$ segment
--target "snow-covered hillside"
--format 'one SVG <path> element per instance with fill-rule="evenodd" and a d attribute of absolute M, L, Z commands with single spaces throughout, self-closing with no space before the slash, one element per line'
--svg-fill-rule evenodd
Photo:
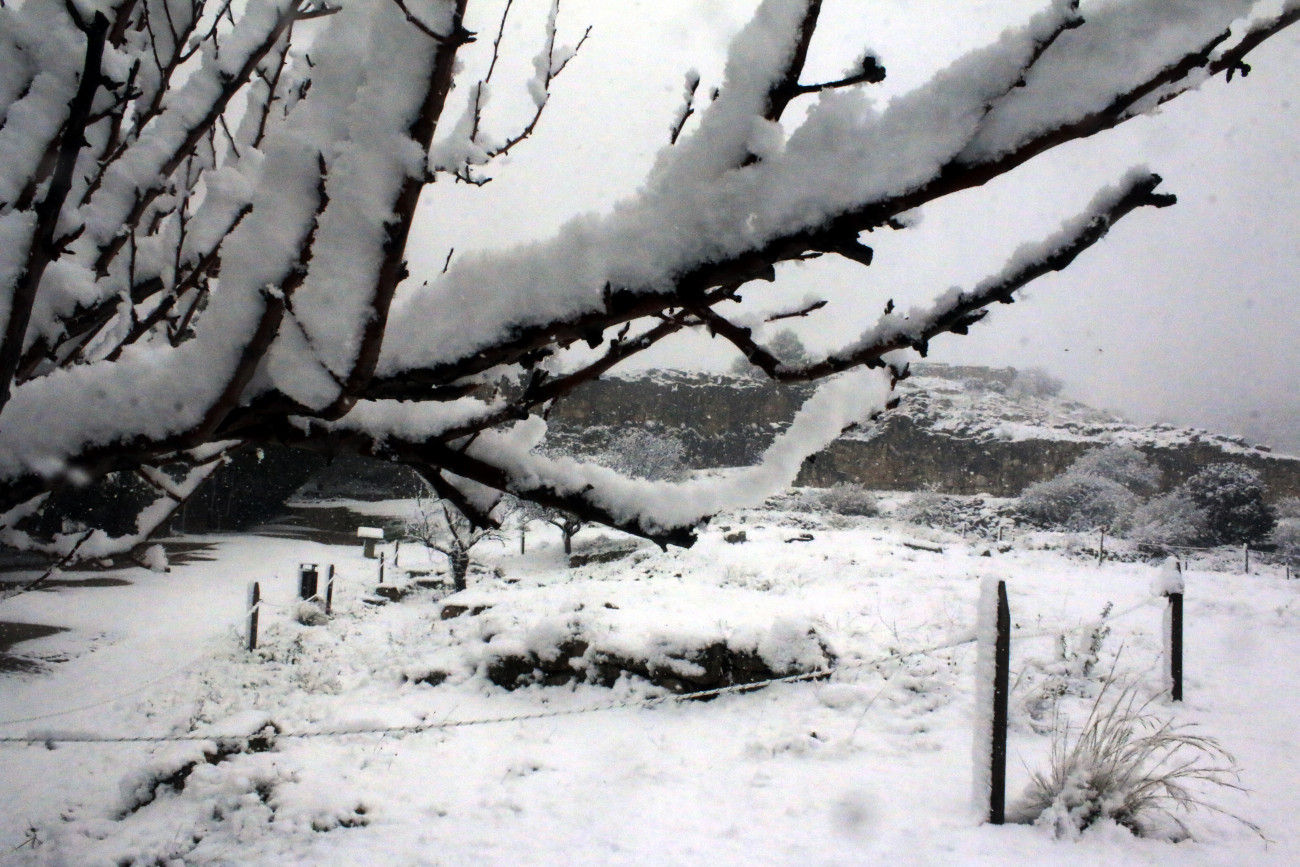
<path fill-rule="evenodd" d="M 111 573 L 130 585 L 103 586 L 104 573 L 71 573 L 51 592 L 30 592 L 0 602 L 0 620 L 68 626 L 69 631 L 15 648 L 46 663 L 44 673 L 0 676 L 0 850 L 5 864 L 147 865 L 393 865 L 1288 864 L 1300 849 L 1300 761 L 1293 747 L 1297 667 L 1276 663 L 1300 655 L 1300 585 L 1269 564 L 1203 563 L 1187 571 L 1186 702 L 1165 699 L 1161 635 L 1165 601 L 1152 593 L 1160 568 L 1141 562 L 1096 562 L 1082 537 L 1038 533 L 969 540 L 895 519 L 752 510 L 721 517 L 691 550 L 667 550 L 586 530 L 575 541 L 587 564 L 571 568 L 548 531 L 536 525 L 521 556 L 516 536 L 485 552 L 466 592 L 452 596 L 416 587 L 401 602 L 371 606 L 378 566 L 357 548 L 251 536 L 212 537 L 210 552 L 165 574 L 133 569 Z M 1157 714 L 1218 740 L 1237 760 L 1245 790 L 1198 787 L 1197 796 L 1259 826 L 1270 843 L 1241 822 L 1210 810 L 1179 815 L 1192 839 L 1139 838 L 1107 821 L 1072 839 L 1057 839 L 1048 827 L 983 825 L 970 801 L 977 595 L 988 576 L 1008 581 L 1013 619 L 1010 788 L 1014 796 L 1047 761 L 1054 723 L 1079 725 L 1108 677 L 1132 684 Z M 636 676 L 622 676 L 610 688 L 576 681 L 597 650 L 664 662 L 690 677 L 689 649 L 718 643 L 751 650 L 772 665 L 834 666 L 831 676 L 686 702 Z M 323 626 L 301 627 L 290 616 L 300 562 L 334 563 L 340 576 L 333 619 Z M 540 660 L 565 645 L 576 677 L 504 689 L 489 678 L 492 661 L 532 653 Z M 265 597 L 259 650 L 243 650 L 245 588 L 259 578 Z M 403 545 L 401 569 L 437 573 L 442 564 Z M 374 524 L 410 506 L 368 505 Z M 262 743 L 243 740 L 269 723 L 280 733 Z"/>
<path fill-rule="evenodd" d="M 1067 440 L 1095 444 L 1118 443 L 1146 449 L 1171 449 L 1198 443 L 1219 449 L 1227 456 L 1254 455 L 1270 449 L 1250 443 L 1242 437 L 1216 434 L 1202 429 L 1179 428 L 1169 424 L 1135 425 L 1113 413 L 1093 408 L 1060 394 L 1057 387 L 1044 386 L 1037 376 L 1023 374 L 1012 368 L 996 369 L 927 363 L 916 366 L 916 374 L 898 385 L 902 398 L 895 414 L 910 418 L 918 424 L 953 436 L 1007 440 Z M 871 438 L 872 429 L 848 434 L 849 438 Z"/>

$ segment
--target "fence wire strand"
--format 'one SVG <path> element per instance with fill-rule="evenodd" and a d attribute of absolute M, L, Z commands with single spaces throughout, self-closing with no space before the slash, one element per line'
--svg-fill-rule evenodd
<path fill-rule="evenodd" d="M 431 722 L 389 727 L 353 727 L 319 730 L 275 732 L 274 739 L 298 739 L 360 735 L 415 734 L 423 732 L 569 716 L 633 708 L 650 708 L 665 704 L 675 704 L 758 690 L 768 686 L 828 679 L 838 673 L 873 668 L 878 669 L 890 663 L 917 656 L 925 656 L 975 643 L 976 636 L 969 634 L 937 644 L 902 652 L 896 651 L 875 659 L 842 662 L 822 669 L 754 682 L 735 684 L 687 693 L 655 696 L 596 704 L 575 708 L 531 711 L 505 716 Z M 0 744 L 46 745 L 84 743 L 141 743 L 238 741 L 257 736 L 209 734 L 103 736 L 90 734 L 60 734 L 55 732 L 0 737 Z M 212 649 L 126 692 L 96 702 L 59 711 L 0 721 L 0 727 L 41 721 L 101 707 L 139 693 L 192 667 L 218 651 Z M 1150 606 L 1153 600 L 1145 599 L 1121 611 L 1068 628 L 1013 635 L 1015 641 L 1035 640 L 1079 633 L 1100 627 Z M 286 611 L 297 609 L 297 604 L 281 605 L 261 599 L 255 607 L 244 613 L 231 629 L 242 630 L 251 612 L 262 608 Z"/>
<path fill-rule="evenodd" d="M 926 656 L 976 643 L 977 636 L 966 635 L 935 644 L 903 652 L 894 652 L 878 658 L 845 662 L 818 670 L 752 682 L 735 684 L 687 693 L 655 696 L 594 704 L 581 707 L 530 711 L 503 716 L 423 722 L 404 726 L 349 727 L 315 730 L 274 732 L 271 739 L 303 739 L 342 737 L 352 735 L 410 735 L 433 731 L 535 720 L 682 703 L 759 690 L 769 686 L 830 679 L 838 673 L 882 667 L 890 663 L 918 656 Z M 88 743 L 147 743 L 239 741 L 260 736 L 244 734 L 194 734 L 147 736 L 114 736 L 63 734 L 55 732 L 0 737 L 0 744 L 46 745 Z M 1073 634 L 1096 628 L 1150 606 L 1152 600 L 1144 600 L 1115 614 L 1068 628 L 1016 635 L 1012 639 L 1020 641 Z M 71 710 L 2 722 L 8 724 L 36 721 L 101 706 L 139 692 L 195 664 L 208 656 L 209 652 L 121 696 Z"/>

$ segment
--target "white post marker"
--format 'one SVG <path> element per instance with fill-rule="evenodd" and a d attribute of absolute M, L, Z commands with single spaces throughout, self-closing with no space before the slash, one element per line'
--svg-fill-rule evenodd
<path fill-rule="evenodd" d="M 376 544 L 384 539 L 384 529 L 375 527 L 363 527 L 357 528 L 357 537 L 363 540 L 363 556 L 368 559 L 376 559 Z"/>

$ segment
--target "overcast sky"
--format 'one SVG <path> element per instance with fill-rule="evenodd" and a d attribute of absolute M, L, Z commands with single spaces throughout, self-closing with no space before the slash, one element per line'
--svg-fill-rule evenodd
<path fill-rule="evenodd" d="M 1145 164 L 1163 176 L 1180 201 L 1175 208 L 1135 213 L 1064 273 L 1038 281 L 1012 307 L 1001 306 L 968 336 L 935 340 L 930 357 L 935 361 L 1042 368 L 1066 381 L 1068 394 L 1142 422 L 1167 421 L 1246 436 L 1300 450 L 1300 324 L 1295 283 L 1300 271 L 1300 84 L 1294 73 L 1300 52 L 1300 28 L 1257 51 L 1251 76 L 1225 85 L 1220 79 L 1113 133 L 1055 151 L 990 186 L 925 209 L 918 229 L 869 238 L 878 256 L 870 269 L 831 260 L 785 268 L 775 288 L 760 288 L 764 306 L 812 293 L 832 300 L 820 318 L 800 321 L 801 337 L 813 349 L 827 349 L 859 332 L 892 296 L 904 308 L 952 285 L 969 286 L 1000 267 L 1018 245 L 1047 235 L 1132 166 Z M 452 245 L 461 251 L 548 237 L 568 216 L 607 209 L 634 192 L 659 147 L 664 147 L 687 69 L 701 71 L 701 93 L 720 82 L 726 43 L 756 5 L 752 0 L 620 0 L 565 0 L 559 41 L 572 43 L 590 23 L 591 38 L 560 81 L 537 134 L 482 188 L 439 184 L 428 194 L 413 261 L 416 272 L 437 272 Z M 806 80 L 836 77 L 868 46 L 889 70 L 889 79 L 871 91 L 882 102 L 925 81 L 934 71 L 1039 7 L 1023 0 L 828 0 Z M 526 105 L 520 87 L 540 36 L 543 3 L 524 3 L 502 49 L 519 64 L 499 71 L 493 99 L 502 132 Z M 736 353 L 722 342 L 694 336 L 667 347 L 652 361 L 679 366 L 727 367 Z M 486 36 L 494 22 L 469 22 Z"/>

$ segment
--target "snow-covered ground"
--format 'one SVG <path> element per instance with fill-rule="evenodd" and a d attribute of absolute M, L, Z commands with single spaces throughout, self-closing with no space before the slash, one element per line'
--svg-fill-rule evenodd
<path fill-rule="evenodd" d="M 1057 839 L 1047 827 L 983 825 L 971 801 L 976 603 L 984 577 L 1008 582 L 1013 624 L 1009 791 L 1015 796 L 1047 760 L 1054 720 L 1081 722 L 1109 672 L 1149 696 L 1162 690 L 1162 599 L 1152 596 L 1159 569 L 1141 562 L 1097 564 L 1083 540 L 1050 534 L 1010 535 L 1002 546 L 890 520 L 754 511 L 720 517 L 691 550 L 666 550 L 588 530 L 577 536 L 575 554 L 635 547 L 620 559 L 569 568 L 554 530 L 536 525 L 521 556 L 516 535 L 485 550 L 464 594 L 419 590 L 395 604 L 369 605 L 378 567 L 355 547 L 255 536 L 215 537 L 208 557 L 163 573 L 134 569 L 112 572 L 129 586 L 60 586 L 0 602 L 0 620 L 65 626 L 69 631 L 21 645 L 14 652 L 50 660 L 44 674 L 0 674 L 0 737 L 48 737 L 42 744 L 0 743 L 0 864 L 143 865 L 397 865 L 1300 864 L 1300 755 L 1295 748 L 1300 648 L 1300 586 L 1266 564 L 1245 576 L 1234 562 L 1187 572 L 1186 702 L 1156 698 L 1154 711 L 1218 740 L 1237 759 L 1245 792 L 1213 787 L 1198 791 L 1205 800 L 1260 826 L 1269 843 L 1239 820 L 1207 810 L 1184 815 L 1192 840 L 1138 838 L 1113 823 L 1093 827 L 1076 839 Z M 625 675 L 611 688 L 575 683 L 504 690 L 486 678 L 490 662 L 508 653 L 545 652 L 577 637 L 596 650 L 670 663 L 688 648 L 721 642 L 780 665 L 817 667 L 825 644 L 837 659 L 834 676 L 698 701 L 674 702 L 666 690 Z M 290 619 L 299 562 L 334 563 L 338 576 L 333 619 L 325 626 L 301 627 Z M 243 650 L 246 584 L 260 579 L 265 599 L 258 652 Z M 260 753 L 217 736 L 250 734 L 270 720 L 282 734 Z M 1080 656 L 1109 604 L 1101 652 L 1088 674 Z M 78 738 L 194 736 L 212 741 L 81 742 Z M 403 545 L 401 567 L 435 571 L 442 565 Z M 430 672 L 446 678 L 436 687 L 418 681 Z M 469 611 L 443 619 L 453 603 Z"/>

